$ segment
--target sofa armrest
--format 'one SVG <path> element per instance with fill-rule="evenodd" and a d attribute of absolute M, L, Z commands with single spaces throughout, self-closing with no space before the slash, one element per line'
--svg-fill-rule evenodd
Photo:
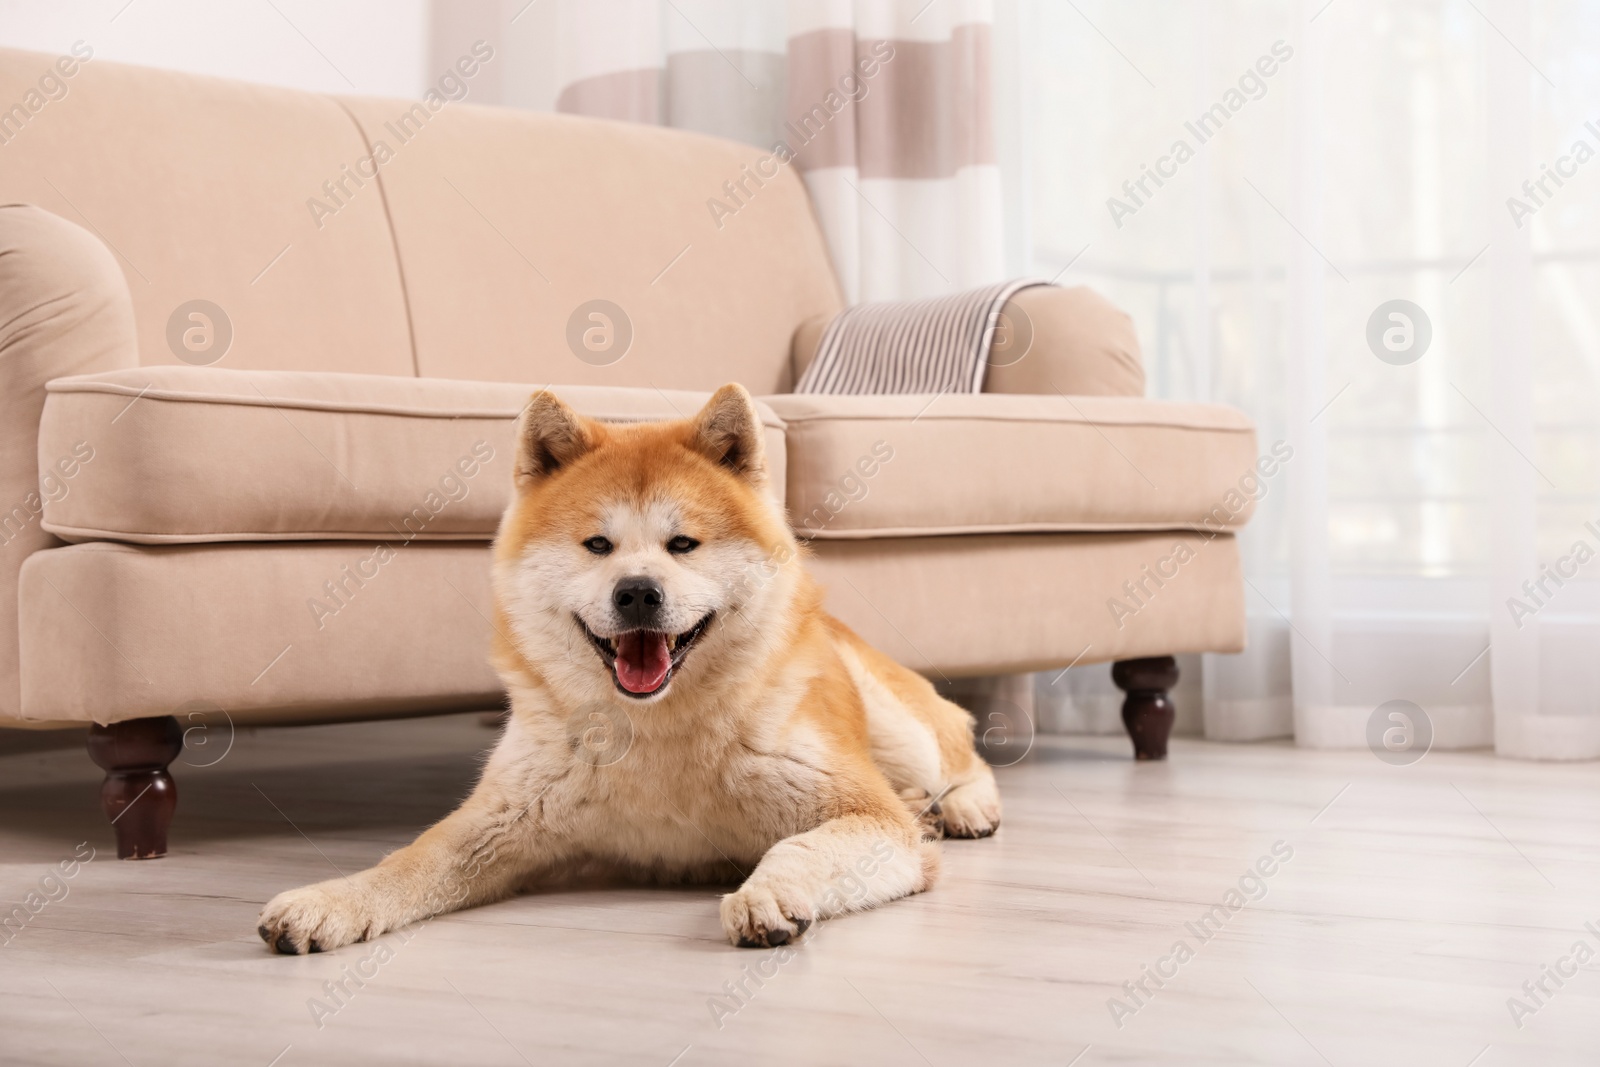
<path fill-rule="evenodd" d="M 1108 396 L 1144 396 L 1145 380 L 1137 335 L 1130 316 L 1089 287 L 1034 286 L 1017 292 L 1001 311 L 1002 328 L 991 350 L 983 391 L 991 393 Z"/>
<path fill-rule="evenodd" d="M 1087 287 L 1035 286 L 1021 290 L 1008 300 L 1001 312 L 1002 328 L 997 333 L 984 383 L 984 393 L 1115 396 L 1144 396 L 1145 381 L 1137 336 L 1130 316 Z M 794 332 L 791 356 L 794 383 L 798 381 L 812 359 L 833 315 L 819 315 L 802 322 Z"/>
<path fill-rule="evenodd" d="M 70 475 L 92 450 L 95 442 L 85 441 L 79 455 L 41 457 L 38 453 L 38 432 L 48 381 L 60 376 L 137 366 L 137 348 L 133 310 L 126 280 L 114 256 L 97 237 L 75 224 L 30 204 L 0 205 L 0 720 L 20 716 L 19 645 L 17 595 L 19 569 L 30 553 L 61 543 L 41 528 L 44 494 L 70 492 Z M 43 465 L 52 467 L 48 480 L 40 478 Z"/>

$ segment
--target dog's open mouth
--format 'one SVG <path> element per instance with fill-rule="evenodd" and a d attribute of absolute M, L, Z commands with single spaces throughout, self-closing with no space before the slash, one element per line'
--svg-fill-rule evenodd
<path fill-rule="evenodd" d="M 640 698 L 652 696 L 665 688 L 674 670 L 680 666 L 690 649 L 704 633 L 715 615 L 714 611 L 703 617 L 689 629 L 676 635 L 652 630 L 632 630 L 608 639 L 596 634 L 579 618 L 578 623 L 611 671 L 617 688 L 630 696 Z"/>

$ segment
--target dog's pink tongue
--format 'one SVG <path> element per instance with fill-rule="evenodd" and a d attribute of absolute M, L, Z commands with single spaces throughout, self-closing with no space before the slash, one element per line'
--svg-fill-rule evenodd
<path fill-rule="evenodd" d="M 632 693 L 649 693 L 660 687 L 669 669 L 670 659 L 667 637 L 664 633 L 640 630 L 626 633 L 619 638 L 616 659 L 617 676 L 623 687 Z"/>

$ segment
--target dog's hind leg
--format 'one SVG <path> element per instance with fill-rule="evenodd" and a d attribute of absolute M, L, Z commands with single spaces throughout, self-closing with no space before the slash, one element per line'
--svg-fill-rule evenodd
<path fill-rule="evenodd" d="M 945 836 L 955 838 L 978 838 L 991 836 L 1000 824 L 1001 803 L 993 772 L 987 764 L 975 757 L 973 763 L 958 782 L 951 787 L 939 801 L 940 814 Z"/>
<path fill-rule="evenodd" d="M 926 796 L 914 809 L 940 824 L 946 836 L 962 838 L 989 837 L 1000 824 L 1001 804 L 993 773 L 974 748 L 972 718 L 965 710 L 940 696 L 926 679 L 877 651 L 835 620 L 831 622 L 837 647 L 866 708 L 873 759 L 910 805 Z"/>
<path fill-rule="evenodd" d="M 851 911 L 862 910 L 929 888 L 938 873 L 938 845 L 923 840 L 918 825 L 891 794 L 861 807 L 859 813 L 834 818 L 811 830 L 780 841 L 769 850 L 742 886 L 722 899 L 721 920 L 730 942 L 741 947 L 767 947 L 786 944 L 800 937 L 813 922 Z"/>

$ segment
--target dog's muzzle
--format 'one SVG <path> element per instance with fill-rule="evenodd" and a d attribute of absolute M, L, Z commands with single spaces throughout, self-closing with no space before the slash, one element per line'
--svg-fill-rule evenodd
<path fill-rule="evenodd" d="M 676 634 L 647 629 L 628 630 L 609 638 L 598 635 L 579 618 L 574 618 L 610 670 L 617 689 L 630 697 L 641 699 L 653 696 L 664 690 L 692 647 L 706 631 L 714 617 L 714 611 L 703 617 L 686 631 Z"/>

